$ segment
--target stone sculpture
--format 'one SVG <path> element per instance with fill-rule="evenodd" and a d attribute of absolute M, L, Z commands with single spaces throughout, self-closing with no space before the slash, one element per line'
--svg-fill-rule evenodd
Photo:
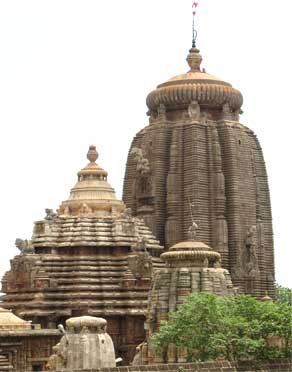
<path fill-rule="evenodd" d="M 53 209 L 46 208 L 45 210 L 46 216 L 45 215 L 45 220 L 53 220 L 57 215 L 53 210 Z"/>
<path fill-rule="evenodd" d="M 114 348 L 112 340 L 106 331 L 107 320 L 106 319 L 87 316 L 72 318 L 66 320 L 66 332 L 62 329 L 63 336 L 58 344 L 54 348 L 54 353 L 50 358 L 48 364 L 48 368 L 55 371 L 64 371 L 83 370 L 103 368 L 112 368 L 116 366 Z"/>
<path fill-rule="evenodd" d="M 24 240 L 17 238 L 15 241 L 15 246 L 20 250 L 22 255 L 25 254 L 32 254 L 34 253 L 34 249 L 31 243 L 32 242 L 28 240 Z"/>
<path fill-rule="evenodd" d="M 188 240 L 193 241 L 197 240 L 196 239 L 197 232 L 198 228 L 198 225 L 193 221 L 191 226 L 189 227 L 188 232 Z"/>
<path fill-rule="evenodd" d="M 143 152 L 140 148 L 133 148 L 131 152 L 131 153 L 134 157 L 135 160 L 137 164 L 137 172 L 141 175 L 145 175 L 149 173 L 150 172 L 149 161 L 144 157 Z"/>

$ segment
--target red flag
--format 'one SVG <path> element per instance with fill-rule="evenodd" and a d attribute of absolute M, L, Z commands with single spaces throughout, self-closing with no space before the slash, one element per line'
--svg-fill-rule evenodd
<path fill-rule="evenodd" d="M 198 2 L 194 1 L 192 7 L 193 11 L 193 15 L 197 14 L 196 13 L 196 9 L 198 5 Z"/>

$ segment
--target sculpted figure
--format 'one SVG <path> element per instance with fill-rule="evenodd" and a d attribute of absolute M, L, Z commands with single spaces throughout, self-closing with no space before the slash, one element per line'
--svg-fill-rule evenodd
<path fill-rule="evenodd" d="M 152 259 L 149 253 L 143 252 L 145 253 L 138 253 L 137 255 L 133 255 L 128 257 L 128 261 L 129 267 L 134 277 L 138 279 L 143 278 L 150 278 L 152 273 Z"/>
<path fill-rule="evenodd" d="M 246 245 L 248 252 L 247 251 L 248 257 L 247 270 L 249 275 L 252 276 L 257 276 L 259 273 L 258 257 L 257 252 L 257 230 L 256 226 L 252 226 L 248 229 L 246 239 Z"/>
<path fill-rule="evenodd" d="M 132 255 L 128 257 L 128 261 L 129 267 L 131 271 L 135 278 L 151 277 L 152 271 L 152 259 L 150 255 L 147 250 L 147 246 L 146 239 L 142 237 L 143 238 L 138 238 L 137 242 L 133 245 L 132 244 L 132 249 L 133 255 Z"/>
<path fill-rule="evenodd" d="M 84 202 L 80 210 L 81 215 L 82 214 L 88 214 L 92 213 L 92 209 L 85 203 Z"/>
<path fill-rule="evenodd" d="M 58 359 L 57 353 L 58 351 L 59 344 L 58 344 L 54 346 L 53 345 L 52 351 L 53 349 L 53 354 L 49 357 L 48 361 L 45 367 L 47 371 L 55 371 L 57 369 Z"/>
<path fill-rule="evenodd" d="M 131 248 L 132 248 L 133 253 L 147 252 L 147 242 L 145 238 L 144 237 L 140 237 L 136 240 L 138 241 L 134 244 L 133 244 Z"/>
<path fill-rule="evenodd" d="M 30 241 L 28 240 L 23 240 L 18 238 L 15 240 L 15 244 L 17 248 L 21 251 L 21 254 L 32 254 L 34 253 L 34 249 Z"/>
<path fill-rule="evenodd" d="M 165 119 L 166 112 L 166 108 L 164 104 L 160 104 L 157 110 L 158 117 L 163 119 L 164 117 Z"/>
<path fill-rule="evenodd" d="M 198 225 L 193 221 L 192 225 L 189 227 L 188 232 L 188 240 L 193 241 L 195 241 L 196 237 L 196 233 L 198 229 Z"/>
<path fill-rule="evenodd" d="M 57 215 L 53 210 L 53 209 L 46 208 L 45 211 L 46 215 L 45 219 L 47 220 L 51 220 L 55 218 Z"/>
<path fill-rule="evenodd" d="M 197 101 L 192 101 L 194 102 L 191 102 L 188 108 L 188 111 L 189 117 L 195 120 L 199 120 L 200 116 L 200 107 Z"/>
<path fill-rule="evenodd" d="M 142 149 L 136 147 L 132 149 L 131 153 L 134 157 L 135 161 L 136 161 L 137 165 L 136 169 L 140 175 L 146 175 L 150 173 L 150 167 L 148 159 L 145 158 L 143 154 Z"/>
<path fill-rule="evenodd" d="M 126 218 L 127 219 L 131 219 L 132 217 L 132 209 L 130 208 L 126 208 L 124 212 L 123 213 L 122 217 Z"/>

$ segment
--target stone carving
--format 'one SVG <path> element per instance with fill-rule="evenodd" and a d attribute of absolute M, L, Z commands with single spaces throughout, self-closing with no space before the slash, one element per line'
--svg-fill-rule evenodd
<path fill-rule="evenodd" d="M 148 252 L 142 253 L 143 252 L 133 255 L 129 256 L 128 259 L 129 268 L 136 279 L 147 278 L 151 278 L 152 270 L 152 259 Z"/>
<path fill-rule="evenodd" d="M 157 119 L 160 120 L 166 120 L 166 108 L 164 104 L 160 104 L 157 110 Z"/>
<path fill-rule="evenodd" d="M 66 332 L 63 327 L 58 326 L 63 336 L 59 344 L 54 347 L 54 354 L 49 358 L 48 367 L 55 370 L 56 372 L 61 371 L 83 370 L 105 368 L 112 368 L 116 366 L 114 348 L 111 337 L 107 334 L 106 329 L 107 320 L 100 318 L 85 316 L 83 317 L 66 319 Z M 76 354 L 78 354 L 78 358 L 76 358 Z"/>
<path fill-rule="evenodd" d="M 248 276 L 253 277 L 257 277 L 259 274 L 258 256 L 257 251 L 257 228 L 256 226 L 252 226 L 248 228 L 245 242 L 247 250 L 247 268 Z"/>
<path fill-rule="evenodd" d="M 196 239 L 197 232 L 198 228 L 198 225 L 193 221 L 192 225 L 189 227 L 188 232 L 188 240 L 191 241 L 195 241 Z"/>
<path fill-rule="evenodd" d="M 222 108 L 222 119 L 225 120 L 232 120 L 234 119 L 234 115 L 230 107 L 229 103 L 225 103 Z"/>
<path fill-rule="evenodd" d="M 57 213 L 54 212 L 53 209 L 46 208 L 45 211 L 46 215 L 45 219 L 48 220 L 52 220 L 57 217 Z"/>
<path fill-rule="evenodd" d="M 197 101 L 194 101 L 190 103 L 188 107 L 188 114 L 191 119 L 195 120 L 199 120 L 200 118 L 200 106 Z"/>
<path fill-rule="evenodd" d="M 133 253 L 147 252 L 147 242 L 146 238 L 142 237 L 138 237 L 137 241 L 131 247 Z"/>
<path fill-rule="evenodd" d="M 32 245 L 31 241 L 27 240 L 23 240 L 19 238 L 18 237 L 15 241 L 15 243 L 16 247 L 20 250 L 22 255 L 25 254 L 33 254 L 34 252 L 34 247 Z"/>
<path fill-rule="evenodd" d="M 128 220 L 131 220 L 133 218 L 132 213 L 132 209 L 130 208 L 126 208 L 122 214 L 122 218 L 124 218 Z"/>
<path fill-rule="evenodd" d="M 141 342 L 136 348 L 136 353 L 131 364 L 133 366 L 138 366 L 143 365 L 143 357 L 142 352 L 143 354 L 143 348 L 147 348 L 147 343 L 145 342 Z"/>
<path fill-rule="evenodd" d="M 146 238 L 138 238 L 137 242 L 131 246 L 133 254 L 128 257 L 128 262 L 129 268 L 133 275 L 136 279 L 145 278 L 150 278 L 152 274 L 152 259 L 150 255 L 147 250 Z"/>
<path fill-rule="evenodd" d="M 134 157 L 134 161 L 135 160 L 137 164 L 136 168 L 138 173 L 141 175 L 146 175 L 150 173 L 150 167 L 148 159 L 147 159 L 144 157 L 142 149 L 134 147 L 131 152 L 131 153 Z"/>
<path fill-rule="evenodd" d="M 83 203 L 80 209 L 80 214 L 88 214 L 92 213 L 92 209 L 85 203 Z"/>

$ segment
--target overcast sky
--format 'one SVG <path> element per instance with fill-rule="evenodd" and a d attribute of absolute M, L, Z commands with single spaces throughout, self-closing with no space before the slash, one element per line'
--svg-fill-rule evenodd
<path fill-rule="evenodd" d="M 86 152 L 90 144 L 95 144 L 100 154 L 99 162 L 109 173 L 109 180 L 120 198 L 128 148 L 135 133 L 147 124 L 145 98 L 150 91 L 170 77 L 187 71 L 186 57 L 191 44 L 191 0 L 126 0 L 122 1 L 78 0 L 0 0 L 0 109 L 1 217 L 0 277 L 9 267 L 9 260 L 18 252 L 14 245 L 15 238 L 31 238 L 33 221 L 44 218 L 44 208 L 58 208 L 61 201 L 67 199 L 70 189 L 76 181 L 76 172 L 86 164 Z M 204 58 L 203 65 L 208 72 L 229 82 L 243 93 L 244 99 L 242 123 L 256 132 L 263 148 L 269 177 L 274 223 L 276 266 L 276 277 L 279 284 L 292 287 L 291 216 L 291 87 L 292 83 L 291 70 L 292 62 L 290 40 L 292 32 L 291 11 L 292 3 L 288 0 L 199 0 L 197 23 L 199 47 Z"/>

